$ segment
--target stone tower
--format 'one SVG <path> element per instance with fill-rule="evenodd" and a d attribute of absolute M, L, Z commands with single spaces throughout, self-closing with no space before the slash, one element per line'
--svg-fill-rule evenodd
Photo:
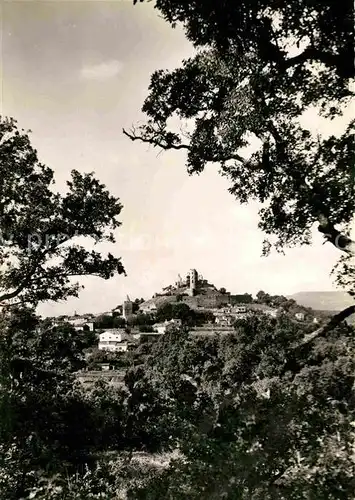
<path fill-rule="evenodd" d="M 196 270 L 195 269 L 191 269 L 189 273 L 189 295 L 193 296 L 195 295 L 198 284 L 198 274 Z"/>
<path fill-rule="evenodd" d="M 127 294 L 127 299 L 124 301 L 122 311 L 122 315 L 124 319 L 126 319 L 133 314 L 133 304 Z"/>

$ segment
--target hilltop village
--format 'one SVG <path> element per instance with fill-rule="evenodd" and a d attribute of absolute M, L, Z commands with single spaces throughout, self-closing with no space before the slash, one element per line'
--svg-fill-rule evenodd
<path fill-rule="evenodd" d="M 183 279 L 179 273 L 175 283 L 164 287 L 160 293 L 155 293 L 150 300 L 138 299 L 132 300 L 127 296 L 126 300 L 112 310 L 99 315 L 87 314 L 80 316 L 69 317 L 63 316 L 55 320 L 55 324 L 69 323 L 77 330 L 92 332 L 95 337 L 98 351 L 111 352 L 124 352 L 134 349 L 141 338 L 150 339 L 174 331 L 186 329 L 193 335 L 225 334 L 234 331 L 236 322 L 245 319 L 252 314 L 263 314 L 275 318 L 282 314 L 289 314 L 295 321 L 302 322 L 317 323 L 322 320 L 320 316 L 310 309 L 297 304 L 294 300 L 281 296 L 272 296 L 264 292 L 260 291 L 254 299 L 249 293 L 234 295 L 222 288 L 218 289 L 194 269 L 191 269 Z"/>

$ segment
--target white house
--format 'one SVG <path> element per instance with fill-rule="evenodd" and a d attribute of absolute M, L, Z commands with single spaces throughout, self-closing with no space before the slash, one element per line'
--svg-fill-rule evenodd
<path fill-rule="evenodd" d="M 251 314 L 247 312 L 246 313 L 242 313 L 234 314 L 234 316 L 233 314 L 234 320 L 238 320 L 247 319 L 250 315 Z"/>
<path fill-rule="evenodd" d="M 278 317 L 278 309 L 273 308 L 265 304 L 250 304 L 249 303 L 248 308 L 249 311 L 253 311 L 257 313 L 262 313 L 274 318 Z"/>
<path fill-rule="evenodd" d="M 226 306 L 228 307 L 224 307 L 216 311 L 217 313 L 220 312 L 222 314 L 227 314 L 231 313 L 232 309 L 230 306 Z"/>
<path fill-rule="evenodd" d="M 232 313 L 232 310 L 233 309 L 224 307 L 224 308 L 214 310 L 213 313 L 216 319 L 219 318 L 224 318 Z"/>
<path fill-rule="evenodd" d="M 232 312 L 235 314 L 244 314 L 248 311 L 247 310 L 246 306 L 242 306 L 238 305 L 239 306 L 235 306 L 232 308 Z"/>
<path fill-rule="evenodd" d="M 85 326 L 86 327 L 90 330 L 88 331 L 94 331 L 94 322 L 89 322 L 83 318 L 79 318 L 75 319 L 71 319 L 67 322 L 73 326 L 75 330 L 80 331 L 84 330 Z"/>
<path fill-rule="evenodd" d="M 300 321 L 303 321 L 305 318 L 305 314 L 302 312 L 299 312 L 295 313 L 295 318 Z"/>
<path fill-rule="evenodd" d="M 182 322 L 178 319 L 172 319 L 169 321 L 167 320 L 163 323 L 157 323 L 153 325 L 153 329 L 155 331 L 151 333 L 155 334 L 154 333 L 162 335 L 163 334 L 167 333 L 167 332 L 175 327 L 181 327 Z"/>
<path fill-rule="evenodd" d="M 250 310 L 248 310 L 246 306 L 242 305 L 237 305 L 232 308 L 232 314 L 235 320 L 240 319 L 245 319 L 249 316 L 250 312 Z"/>
<path fill-rule="evenodd" d="M 114 352 L 124 352 L 128 350 L 127 334 L 124 332 L 119 330 L 115 331 L 110 330 L 104 332 L 99 335 L 99 339 L 98 350 L 104 350 Z"/>
<path fill-rule="evenodd" d="M 153 327 L 154 332 L 151 333 L 157 333 L 161 335 L 166 333 L 167 329 L 167 327 L 165 323 L 156 323 L 158 324 L 154 324 Z"/>
<path fill-rule="evenodd" d="M 272 317 L 275 318 L 278 316 L 278 309 L 275 309 L 271 308 L 267 310 L 265 310 L 265 314 L 267 314 Z"/>
<path fill-rule="evenodd" d="M 222 315 L 217 315 L 215 319 L 215 323 L 220 326 L 233 326 L 235 319 L 232 315 L 228 314 L 224 314 Z"/>
<path fill-rule="evenodd" d="M 100 363 L 101 369 L 103 371 L 108 371 L 112 368 L 111 367 L 110 363 Z"/>

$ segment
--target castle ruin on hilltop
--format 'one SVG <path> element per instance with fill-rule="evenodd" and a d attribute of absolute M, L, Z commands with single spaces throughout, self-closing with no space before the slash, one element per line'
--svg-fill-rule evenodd
<path fill-rule="evenodd" d="M 211 287 L 216 288 L 212 285 L 209 285 L 208 281 L 204 279 L 202 275 L 199 275 L 196 269 L 191 269 L 186 276 L 184 280 L 179 273 L 178 278 L 174 285 L 170 285 L 164 288 L 163 287 L 163 292 L 159 294 L 160 296 L 165 295 L 177 295 L 182 294 L 187 295 L 192 297 L 198 294 L 199 291 L 204 287 Z"/>
<path fill-rule="evenodd" d="M 216 287 L 205 279 L 202 275 L 198 273 L 196 269 L 190 269 L 185 278 L 183 279 L 179 273 L 177 282 L 163 288 L 162 292 L 157 293 L 153 296 L 153 300 L 161 300 L 180 301 L 187 303 L 192 308 L 202 307 L 209 308 L 213 308 L 228 304 L 230 295 L 230 293 L 218 291 Z"/>

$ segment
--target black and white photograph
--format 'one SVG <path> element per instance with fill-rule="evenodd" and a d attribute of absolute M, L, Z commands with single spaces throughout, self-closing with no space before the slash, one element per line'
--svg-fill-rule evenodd
<path fill-rule="evenodd" d="M 355 124 L 354 3 L 350 0 L 0 0 L 0 500 L 355 500 Z"/>

